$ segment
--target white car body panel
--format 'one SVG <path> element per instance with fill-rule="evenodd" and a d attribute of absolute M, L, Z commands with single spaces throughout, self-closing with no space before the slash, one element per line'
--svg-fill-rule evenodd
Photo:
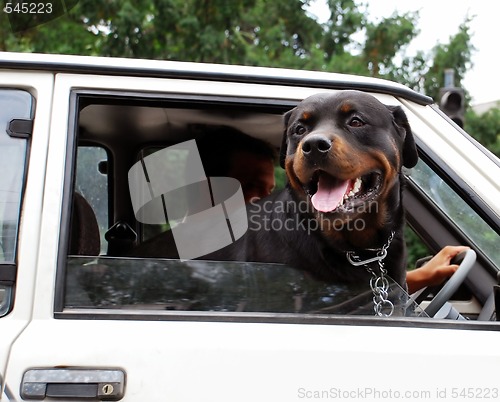
<path fill-rule="evenodd" d="M 13 346 L 6 384 L 20 384 L 24 372 L 27 368 L 64 366 L 89 367 L 123 367 L 127 374 L 126 394 L 122 401 L 161 401 L 165 400 L 188 401 L 198 400 L 287 401 L 310 399 L 300 396 L 307 391 L 338 389 L 343 391 L 358 392 L 368 389 L 391 393 L 430 392 L 434 396 L 440 390 L 447 390 L 450 401 L 452 388 L 492 388 L 496 387 L 500 355 L 489 348 L 498 341 L 498 334 L 484 331 L 466 331 L 342 325 L 277 324 L 204 322 L 146 321 L 56 320 L 50 318 L 34 320 Z M 465 351 L 459 346 L 474 344 Z M 472 368 L 468 370 L 457 369 L 464 366 Z M 383 398 L 391 401 L 401 398 Z"/>

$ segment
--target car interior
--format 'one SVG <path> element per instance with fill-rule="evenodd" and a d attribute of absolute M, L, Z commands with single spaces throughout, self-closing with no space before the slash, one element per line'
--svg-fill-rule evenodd
<path fill-rule="evenodd" d="M 369 288 L 348 288 L 312 285 L 289 271 L 275 266 L 272 273 L 262 264 L 212 264 L 196 261 L 170 261 L 168 268 L 160 260 L 131 258 L 126 256 L 135 245 L 167 229 L 165 224 L 149 225 L 138 222 L 134 214 L 129 192 L 128 173 L 133 165 L 152 152 L 185 141 L 195 139 L 217 126 L 230 126 L 247 134 L 266 141 L 279 151 L 283 130 L 282 114 L 295 106 L 293 101 L 213 96 L 169 96 L 165 98 L 150 95 L 77 91 L 73 99 L 79 112 L 69 127 L 67 168 L 68 174 L 65 197 L 72 210 L 63 212 L 62 242 L 63 255 L 60 259 L 68 271 L 62 280 L 66 289 L 57 309 L 87 306 L 126 307 L 174 310 L 218 311 L 303 312 L 338 314 L 372 314 Z M 474 255 L 466 258 L 467 268 L 454 285 L 452 292 L 441 301 L 438 309 L 450 299 L 449 307 L 435 317 L 473 321 L 496 321 L 493 292 L 499 260 L 498 251 L 488 243 L 488 236 L 498 236 L 488 222 L 465 201 L 455 201 L 462 196 L 459 184 L 452 181 L 436 160 L 431 150 L 418 141 L 421 160 L 415 169 L 407 173 L 409 178 L 404 197 L 409 236 L 419 244 L 417 258 L 435 253 L 448 244 L 465 244 L 474 248 Z M 464 205 L 459 214 L 475 214 L 478 226 L 485 229 L 485 245 L 470 236 L 445 208 L 450 202 L 444 194 L 451 194 L 453 205 Z M 430 305 L 438 290 L 429 289 L 415 301 L 420 307 L 413 307 L 414 316 L 435 316 L 421 312 Z M 285 181 L 283 169 L 276 165 L 277 187 L 282 187 Z M 203 288 L 203 296 L 192 297 L 193 287 Z M 287 294 L 293 303 L 282 304 L 282 294 Z M 250 275 L 259 288 L 249 287 L 247 279 Z M 156 286 L 162 277 L 168 285 Z M 113 291 L 108 290 L 110 282 L 117 286 Z M 82 283 L 87 291 L 78 293 Z M 91 292 L 86 288 L 91 282 L 94 287 Z M 160 293 L 177 294 L 165 298 Z M 394 287 L 395 297 L 401 297 Z M 230 265 L 232 278 L 228 279 Z"/>

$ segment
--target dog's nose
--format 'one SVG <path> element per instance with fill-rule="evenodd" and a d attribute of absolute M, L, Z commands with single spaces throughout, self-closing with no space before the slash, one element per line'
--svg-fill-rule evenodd
<path fill-rule="evenodd" d="M 332 144 L 330 140 L 323 135 L 319 134 L 315 134 L 317 135 L 312 135 L 305 139 L 302 146 L 302 150 L 303 154 L 307 157 L 319 157 L 324 156 L 328 153 L 331 148 Z"/>

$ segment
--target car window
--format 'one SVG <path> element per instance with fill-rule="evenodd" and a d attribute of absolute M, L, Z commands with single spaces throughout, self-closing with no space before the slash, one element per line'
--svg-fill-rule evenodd
<path fill-rule="evenodd" d="M 249 262 L 229 262 L 194 260 L 190 261 L 101 257 L 95 258 L 73 256 L 68 259 L 65 304 L 66 309 L 82 308 L 152 310 L 163 311 L 190 312 L 245 313 L 251 312 L 276 313 L 374 315 L 373 293 L 368 283 L 347 285 L 327 283 L 315 280 L 308 275 L 284 265 Z M 391 280 L 387 291 L 391 300 L 396 301 L 394 315 L 401 316 L 425 316 L 419 308 L 408 302 L 405 291 Z"/>
<path fill-rule="evenodd" d="M 28 138 L 31 124 L 33 100 L 29 92 L 12 89 L 0 89 L 0 219 L 0 316 L 5 314 L 9 308 L 15 273 L 16 251 L 18 233 L 26 164 L 26 155 L 28 147 Z"/>
<path fill-rule="evenodd" d="M 500 249 L 498 248 L 499 236 L 444 180 L 439 176 L 421 159 L 420 159 L 416 167 L 413 168 L 410 179 L 419 186 L 438 208 L 444 212 L 451 220 L 491 261 L 500 270 Z"/>
<path fill-rule="evenodd" d="M 68 233 L 70 247 L 61 262 L 66 261 L 58 273 L 59 279 L 57 314 L 80 312 L 134 318 L 139 310 L 168 319 L 171 314 L 189 319 L 193 313 L 209 314 L 211 320 L 227 319 L 228 315 L 243 314 L 251 320 L 257 314 L 288 314 L 377 315 L 376 279 L 357 286 L 336 286 L 311 279 L 308 275 L 281 264 L 167 259 L 165 255 L 175 243 L 163 237 L 159 243 L 149 242 L 162 232 L 172 229 L 186 217 L 205 210 L 193 210 L 194 214 L 178 213 L 170 215 L 166 206 L 173 202 L 180 204 L 179 211 L 189 211 L 191 199 L 181 192 L 163 191 L 159 197 L 152 189 L 159 183 L 174 188 L 188 187 L 184 178 L 187 162 L 194 155 L 179 146 L 215 132 L 214 128 L 227 125 L 267 140 L 278 150 L 282 140 L 283 113 L 292 107 L 284 102 L 271 110 L 247 99 L 235 103 L 234 98 L 198 99 L 183 103 L 177 98 L 151 99 L 117 96 L 115 100 L 106 92 L 106 102 L 88 92 L 81 95 L 85 99 L 73 131 L 77 142 L 76 153 L 68 156 L 67 174 L 73 178 L 70 200 L 74 202 L 70 222 L 63 222 L 62 233 Z M 498 257 L 494 245 L 497 235 L 423 160 L 411 172 L 410 181 L 427 194 L 435 208 L 440 208 L 498 265 Z M 421 229 L 417 226 L 406 230 L 409 247 L 409 269 L 413 268 L 416 261 L 437 251 Z M 408 297 L 407 293 L 389 278 L 386 291 L 394 306 L 395 316 L 426 316 Z M 139 216 L 142 206 L 158 201 L 154 208 L 161 218 L 150 221 Z M 131 187 L 131 172 L 135 166 L 141 173 L 136 188 Z M 283 169 L 275 168 L 277 188 L 284 186 Z M 208 230 L 199 230 L 210 240 L 216 236 Z M 78 202 L 85 206 L 85 213 L 79 212 Z M 146 252 L 134 253 L 145 244 Z M 140 207 L 133 207 L 138 198 Z M 74 246 L 81 239 L 85 244 Z M 151 243 L 154 250 L 146 249 Z M 153 158 L 155 169 L 151 170 Z"/>
<path fill-rule="evenodd" d="M 275 313 L 350 314 L 375 315 L 374 291 L 368 281 L 360 285 L 334 285 L 314 280 L 305 274 L 282 264 L 158 259 L 128 257 L 126 248 L 110 245 L 121 240 L 105 235 L 118 224 L 129 227 L 138 234 L 138 241 L 145 241 L 175 224 L 170 215 L 164 224 L 151 224 L 137 221 L 134 215 L 130 216 L 131 193 L 126 179 L 134 165 L 145 165 L 150 156 L 175 144 L 195 138 L 199 133 L 222 124 L 240 125 L 239 130 L 251 122 L 257 126 L 254 132 L 268 131 L 274 133 L 276 148 L 281 143 L 282 129 L 282 113 L 290 107 L 283 106 L 278 110 L 269 112 L 267 107 L 257 110 L 255 106 L 246 112 L 238 105 L 238 115 L 230 108 L 223 104 L 214 112 L 214 106 L 194 105 L 181 109 L 176 103 L 172 109 L 160 105 L 159 114 L 152 106 L 148 111 L 148 117 L 168 118 L 168 124 L 163 126 L 158 122 L 147 121 L 147 129 L 142 131 L 132 123 L 127 127 L 119 125 L 120 129 L 113 132 L 106 126 L 95 126 L 90 114 L 102 109 L 127 118 L 146 110 L 140 103 L 135 109 L 129 103 L 126 107 L 93 105 L 85 106 L 80 115 L 79 138 L 74 166 L 73 205 L 69 233 L 71 237 L 64 280 L 65 286 L 62 309 L 110 309 L 126 311 L 141 309 L 156 311 L 238 313 Z M 179 187 L 189 154 L 182 148 L 171 151 L 160 161 L 161 179 L 175 187 Z M 394 315 L 423 315 L 422 311 L 409 302 L 407 293 L 389 278 L 385 291 L 394 304 Z M 283 169 L 277 168 L 277 187 L 283 187 Z M 186 204 L 181 193 L 174 202 Z M 153 179 L 149 176 L 147 185 L 154 186 Z M 164 128 L 155 133 L 155 124 Z M 98 234 L 93 233 L 92 226 L 98 227 Z"/>
<path fill-rule="evenodd" d="M 105 234 L 109 227 L 108 204 L 108 178 L 107 174 L 108 164 L 108 154 L 104 148 L 95 146 L 79 146 L 77 153 L 77 163 L 75 189 L 76 192 L 85 198 L 91 206 L 97 220 L 99 230 L 101 249 L 102 254 L 106 252 Z"/>
<path fill-rule="evenodd" d="M 165 155 L 161 169 L 164 173 L 164 180 L 170 183 L 174 183 L 173 187 L 180 187 L 180 181 L 181 173 L 185 168 L 188 155 L 187 151 L 182 149 L 173 150 L 171 149 Z M 159 224 L 142 224 L 138 223 L 139 226 L 137 230 L 140 234 L 142 241 L 148 240 L 158 234 L 167 230 L 176 223 L 176 219 L 168 219 L 167 222 Z M 139 152 L 138 161 L 143 164 L 145 158 L 162 149 L 158 147 L 148 147 Z M 178 204 L 182 204 L 186 202 L 182 193 L 173 201 Z"/>

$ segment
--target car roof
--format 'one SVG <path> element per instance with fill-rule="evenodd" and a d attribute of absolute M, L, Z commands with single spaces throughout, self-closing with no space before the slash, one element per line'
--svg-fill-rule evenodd
<path fill-rule="evenodd" d="M 352 89 L 392 95 L 410 100 L 419 104 L 426 105 L 433 103 L 433 99 L 398 83 L 382 79 L 362 76 L 335 73 L 277 68 L 213 64 L 172 61 L 118 58 L 46 54 L 0 52 L 0 68 L 10 68 L 84 74 L 117 75 L 166 78 L 171 78 L 269 84 L 308 87 L 330 89 Z"/>

